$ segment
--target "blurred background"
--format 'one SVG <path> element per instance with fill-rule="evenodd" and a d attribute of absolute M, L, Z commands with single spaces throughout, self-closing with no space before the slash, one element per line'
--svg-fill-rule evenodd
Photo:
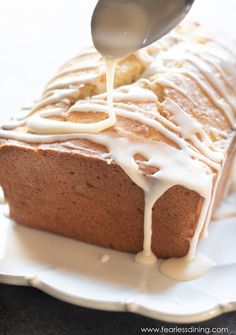
<path fill-rule="evenodd" d="M 90 19 L 92 12 L 97 0 L 0 0 L 0 122 L 16 112 L 22 107 L 31 105 L 33 101 L 39 97 L 45 84 L 53 75 L 62 63 L 77 54 L 79 50 L 83 47 L 91 45 L 90 26 Z M 236 33 L 236 0 L 195 0 L 195 3 L 188 17 L 201 21 L 220 30 L 225 30 L 234 36 Z"/>

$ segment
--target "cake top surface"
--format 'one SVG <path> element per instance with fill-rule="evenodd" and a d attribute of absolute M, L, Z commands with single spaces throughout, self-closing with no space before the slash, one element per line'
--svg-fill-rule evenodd
<path fill-rule="evenodd" d="M 116 89 L 113 94 L 118 121 L 113 128 L 105 131 L 128 135 L 132 134 L 153 140 L 169 141 L 168 137 L 141 121 L 130 118 L 132 112 L 140 114 L 138 118 L 155 119 L 174 133 L 181 130 L 183 134 L 176 134 L 186 139 L 190 133 L 196 131 L 196 127 L 200 127 L 213 142 L 222 140 L 235 126 L 235 96 L 234 74 L 231 69 L 235 66 L 233 50 L 233 45 L 217 39 L 205 33 L 199 25 L 194 23 L 186 23 L 177 28 L 160 41 L 119 61 L 116 71 L 115 82 Z M 48 84 L 42 96 L 32 109 L 24 111 L 7 125 L 3 125 L 0 136 L 4 138 L 12 138 L 9 129 L 24 134 L 60 135 L 78 133 L 86 133 L 86 125 L 106 119 L 107 115 L 105 90 L 106 86 L 105 68 L 103 58 L 91 47 L 83 51 L 77 56 L 62 66 L 58 73 Z M 33 140 L 29 135 L 25 142 L 49 142 L 45 135 L 45 140 Z M 80 124 L 84 124 L 85 130 L 78 130 Z M 38 122 L 34 122 L 35 118 L 44 122 L 43 126 Z M 126 115 L 121 116 L 122 110 L 126 110 Z M 50 120 L 58 121 L 57 125 L 53 124 Z M 176 116 L 181 113 L 182 109 L 182 116 Z"/>

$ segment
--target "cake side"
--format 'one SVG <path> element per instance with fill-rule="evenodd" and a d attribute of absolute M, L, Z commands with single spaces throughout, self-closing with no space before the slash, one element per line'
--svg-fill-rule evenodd
<path fill-rule="evenodd" d="M 18 222 L 31 227 L 58 233 L 87 242 L 106 247 L 129 252 L 139 252 L 142 248 L 144 203 L 143 190 L 133 183 L 121 168 L 114 163 L 108 165 L 106 161 L 90 156 L 80 155 L 68 151 L 60 152 L 53 150 L 26 148 L 9 145 L 1 147 L 0 164 L 1 184 L 4 190 L 5 197 L 10 207 L 10 217 Z M 188 247 L 188 238 L 192 237 L 200 210 L 202 199 L 196 192 L 190 191 L 180 186 L 176 186 L 168 191 L 157 203 L 154 208 L 153 231 L 154 229 L 152 248 L 156 255 L 163 257 L 180 256 L 186 254 Z"/>
<path fill-rule="evenodd" d="M 0 164 L 0 182 L 4 190 L 5 197 L 10 209 L 10 217 L 17 222 L 33 228 L 40 229 L 60 234 L 86 242 L 118 250 L 135 253 L 142 250 L 144 203 L 143 190 L 133 183 L 123 170 L 116 164 L 90 153 L 84 154 L 79 154 L 75 151 L 67 150 L 44 149 L 39 147 L 24 146 L 6 142 L 1 145 Z M 180 185 L 176 185 L 167 191 L 156 203 L 153 209 L 153 226 L 152 249 L 155 254 L 160 257 L 176 257 L 183 256 L 187 253 L 189 246 L 189 239 L 192 238 L 197 224 L 203 200 L 199 194 Z M 222 180 L 218 188 L 218 202 L 223 193 L 235 150 L 235 140 L 230 143 L 228 151 L 228 162 L 223 174 Z"/>

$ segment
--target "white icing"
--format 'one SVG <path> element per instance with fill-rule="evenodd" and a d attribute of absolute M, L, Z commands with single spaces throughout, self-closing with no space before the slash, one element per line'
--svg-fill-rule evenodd
<path fill-rule="evenodd" d="M 7 218 L 10 218 L 10 209 L 8 205 L 9 204 L 5 204 L 2 209 L 2 211 L 3 215 Z"/>
<path fill-rule="evenodd" d="M 0 204 L 3 204 L 4 202 L 4 194 L 2 189 L 0 186 Z"/>
<path fill-rule="evenodd" d="M 210 146 L 213 147 L 213 143 L 206 133 L 202 128 L 200 124 L 186 113 L 183 109 L 179 107 L 176 103 L 169 99 L 166 99 L 163 104 L 164 108 L 172 113 L 171 119 L 178 125 L 178 129 L 184 139 L 190 139 L 199 150 L 211 160 L 215 162 L 220 162 L 223 160 L 224 156 L 222 152 L 211 150 Z M 201 136 L 202 141 L 198 140 L 197 134 Z M 216 150 L 218 149 L 214 147 Z"/>
<path fill-rule="evenodd" d="M 51 83 L 46 91 L 47 92 L 48 91 L 62 89 L 67 87 L 70 86 L 70 87 L 77 86 L 80 84 L 84 84 L 89 83 L 95 85 L 93 86 L 98 86 L 100 80 L 101 74 L 102 73 L 90 74 L 83 73 L 77 76 L 73 76 L 71 79 L 70 77 L 56 82 Z M 103 72 L 104 73 L 105 73 L 104 69 Z"/>
<path fill-rule="evenodd" d="M 94 63 L 89 60 L 85 62 L 83 62 L 75 63 L 75 65 L 70 66 L 68 70 L 68 66 L 66 70 L 59 71 L 61 72 L 53 78 L 50 82 L 51 83 L 57 80 L 62 78 L 62 77 L 70 75 L 70 74 L 74 76 L 75 74 L 76 73 L 82 71 L 87 71 L 96 70 L 96 73 L 99 67 L 103 67 L 104 66 L 104 62 L 99 62 L 101 61 L 94 62 Z M 48 84 L 47 89 L 51 87 Z"/>
<path fill-rule="evenodd" d="M 110 114 L 110 117 L 104 120 L 94 123 L 83 123 L 65 122 L 52 120 L 44 118 L 44 112 L 36 115 L 32 117 L 28 120 L 27 125 L 28 129 L 34 133 L 47 134 L 58 134 L 65 133 L 63 134 L 84 133 L 98 133 L 116 124 L 116 120 Z"/>
<path fill-rule="evenodd" d="M 233 127 L 235 126 L 235 118 L 232 116 L 231 111 L 229 107 L 229 105 L 222 101 L 222 99 L 218 97 L 215 91 L 216 90 L 213 90 L 211 86 L 204 81 L 198 77 L 198 75 L 194 73 L 187 70 L 184 70 L 180 69 L 176 71 L 194 80 L 197 84 L 208 96 L 214 104 L 216 106 L 223 111 L 226 116 Z"/>
<path fill-rule="evenodd" d="M 232 107 L 235 108 L 235 102 L 231 100 L 231 98 L 227 92 L 224 83 L 214 75 L 212 70 L 201 60 L 200 61 L 192 58 L 188 58 L 188 62 L 189 62 L 196 68 L 200 71 L 209 82 L 221 95 L 225 100 L 227 102 L 221 101 L 223 100 L 218 98 L 217 99 L 216 94 L 213 94 L 211 89 L 209 89 L 209 86 L 201 82 L 201 85 L 199 80 L 198 78 L 198 83 L 200 87 L 204 90 L 219 108 L 224 111 L 225 114 L 232 125 L 235 126 L 234 110 L 233 112 Z M 195 79 L 197 81 L 195 76 L 194 80 Z"/>
<path fill-rule="evenodd" d="M 190 100 L 191 100 L 191 101 L 195 106 L 196 104 L 196 102 L 192 100 L 186 92 L 182 89 L 176 85 L 170 82 L 170 80 L 165 79 L 167 78 L 159 77 L 159 76 L 155 79 L 155 83 L 159 84 L 164 87 L 169 87 L 173 89 L 182 95 Z"/>
<path fill-rule="evenodd" d="M 144 247 L 144 250 L 140 252 L 135 255 L 135 261 L 140 264 L 152 265 L 157 263 L 157 259 L 156 257 L 150 250 L 148 253 Z M 146 236 L 149 235 L 149 239 L 148 240 L 150 241 L 151 236 L 150 232 L 146 232 Z M 147 239 L 144 240 L 147 241 Z M 147 210 L 146 211 L 147 213 Z"/>
<path fill-rule="evenodd" d="M 29 113 L 27 117 L 31 115 L 40 109 L 46 106 L 48 106 L 59 103 L 63 103 L 67 105 L 69 104 L 70 100 L 71 99 L 75 99 L 79 97 L 79 93 L 77 89 L 73 88 L 64 88 L 66 89 L 62 89 L 54 90 L 46 92 L 42 98 L 42 100 L 38 102 L 35 106 Z"/>
<path fill-rule="evenodd" d="M 1 127 L 6 130 L 12 130 L 18 127 L 24 126 L 26 124 L 26 120 L 25 119 L 21 120 L 20 120 L 13 119 L 9 121 L 5 124 L 2 124 Z"/>
<path fill-rule="evenodd" d="M 54 110 L 50 110 L 45 112 L 38 113 L 29 118 L 27 125 L 28 129 L 34 133 L 47 134 L 53 133 L 54 134 L 58 134 L 65 133 L 63 134 L 80 133 L 98 133 L 116 124 L 116 115 L 113 106 L 112 93 L 116 62 L 107 58 L 105 61 L 107 69 L 107 86 L 108 96 L 107 100 L 108 106 L 108 113 L 109 115 L 107 119 L 98 122 L 92 123 L 83 123 L 65 122 L 47 119 L 45 117 L 57 115 Z M 55 97 L 49 97 L 44 100 L 44 104 L 51 103 L 55 102 Z M 42 107 L 42 104 L 39 103 L 37 107 L 38 108 Z M 58 116 L 64 116 L 64 112 L 62 115 L 58 113 Z M 91 106 L 91 110 L 95 108 Z M 74 110 L 75 106 L 71 109 Z M 90 108 L 87 110 L 90 111 Z"/>
<path fill-rule="evenodd" d="M 30 118 L 27 123 L 28 128 L 34 133 L 43 134 L 67 134 L 79 132 L 82 133 L 94 133 L 99 132 L 115 124 L 116 120 L 115 115 L 131 119 L 156 129 L 156 130 L 175 143 L 193 157 L 197 158 L 207 163 L 216 170 L 220 169 L 217 163 L 224 157 L 219 153 L 213 152 L 209 149 L 205 148 L 196 137 L 193 140 L 204 154 L 208 154 L 208 156 L 213 156 L 214 160 L 210 157 L 202 155 L 191 148 L 183 139 L 179 137 L 162 125 L 162 123 L 157 120 L 152 119 L 136 111 L 135 107 L 130 107 L 131 111 L 123 109 L 118 105 L 113 109 L 107 107 L 107 105 L 88 102 L 77 102 L 66 114 L 77 111 L 82 112 L 100 112 L 109 114 L 109 118 L 95 123 L 88 123 L 80 124 L 82 123 L 65 122 L 54 120 L 44 118 L 45 112 L 39 113 Z M 140 88 L 134 102 L 142 101 L 142 99 L 147 100 L 151 98 L 153 101 L 153 97 L 147 89 L 143 89 L 140 95 Z M 123 93 L 125 101 L 125 95 L 130 95 L 129 91 L 125 90 Z M 172 111 L 173 113 L 173 105 L 177 111 L 176 106 L 172 102 Z M 46 116 L 50 116 L 50 112 L 46 111 Z M 202 133 L 204 138 L 207 138 L 203 132 Z M 170 105 L 170 99 L 166 104 Z M 180 113 L 184 115 L 184 111 Z M 130 88 L 133 91 L 132 85 Z M 145 98 L 145 93 L 148 97 Z"/>
<path fill-rule="evenodd" d="M 178 76 L 178 78 L 181 82 L 181 75 L 193 79 L 197 84 L 208 96 L 217 107 L 222 110 L 232 126 L 235 128 L 236 104 L 235 94 L 229 94 L 226 84 L 232 89 L 236 78 L 232 70 L 236 65 L 235 58 L 230 57 L 229 52 L 210 43 L 201 47 L 195 43 L 190 42 L 185 44 L 179 44 L 172 48 L 165 54 L 161 56 L 157 55 L 157 56 L 146 71 L 144 76 L 149 77 L 153 75 L 157 75 L 156 82 L 167 87 L 171 87 L 181 94 L 186 96 L 186 93 L 168 80 L 159 75 L 161 74 L 172 73 Z M 178 60 L 180 66 L 179 68 L 173 67 Z M 191 68 L 191 72 L 186 65 L 186 63 L 190 63 L 192 67 Z M 216 69 L 215 73 L 209 66 L 209 64 Z M 199 75 L 199 71 L 204 78 L 203 81 Z M 223 80 L 219 78 L 219 74 L 222 76 Z M 198 71 L 193 71 L 194 69 Z"/>
<path fill-rule="evenodd" d="M 211 61 L 210 57 L 203 56 L 205 57 L 201 59 L 201 58 L 198 57 L 194 58 L 194 62 L 192 58 L 188 58 L 188 61 L 194 65 L 207 79 L 210 83 L 227 102 L 230 106 L 232 115 L 234 114 L 233 108 L 234 110 L 236 107 L 236 100 L 234 96 L 230 96 L 226 88 L 226 83 L 229 82 L 228 76 L 226 76 L 224 72 L 218 65 Z M 213 71 L 209 66 L 210 64 L 213 68 L 215 67 L 217 71 L 223 78 L 223 80 L 219 78 L 218 77 L 217 75 L 213 75 Z"/>
<path fill-rule="evenodd" d="M 102 254 L 104 255 L 101 255 L 100 260 L 100 262 L 104 264 L 105 263 L 106 263 L 110 260 L 110 256 L 106 254 Z"/>
<path fill-rule="evenodd" d="M 131 85 L 127 86 L 124 86 L 119 88 L 113 92 L 113 101 L 118 102 L 134 102 L 132 103 L 139 102 L 157 102 L 157 97 L 151 90 L 140 87 L 137 85 Z M 101 94 L 103 95 L 95 96 L 95 98 L 102 99 L 108 95 L 106 94 Z"/>
<path fill-rule="evenodd" d="M 114 82 L 115 70 L 117 61 L 115 59 L 105 58 L 106 69 L 106 73 L 107 91 L 107 104 L 109 117 L 111 120 L 112 125 L 114 125 L 116 122 L 116 114 L 113 108 L 113 90 Z"/>
<path fill-rule="evenodd" d="M 184 257 L 180 258 L 171 258 L 163 262 L 160 267 L 161 272 L 167 277 L 179 281 L 186 281 L 198 279 L 208 272 L 212 268 L 215 266 L 215 263 L 205 256 L 201 254 L 197 254 L 192 261 L 189 262 L 187 258 Z"/>

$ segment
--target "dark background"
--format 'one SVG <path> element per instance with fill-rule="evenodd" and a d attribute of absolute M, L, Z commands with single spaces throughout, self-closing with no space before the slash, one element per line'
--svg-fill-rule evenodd
<path fill-rule="evenodd" d="M 71 305 L 53 298 L 33 288 L 25 287 L 19 287 L 7 285 L 0 285 L 0 335 L 82 335 L 133 335 L 142 334 L 140 327 L 159 327 L 163 326 L 175 328 L 176 324 L 169 324 L 133 314 L 127 313 L 118 313 L 97 311 Z M 194 325 L 209 328 L 216 327 L 228 327 L 230 335 L 236 335 L 236 312 L 223 315 L 212 320 L 202 323 Z M 219 332 L 221 335 L 226 333 Z"/>

